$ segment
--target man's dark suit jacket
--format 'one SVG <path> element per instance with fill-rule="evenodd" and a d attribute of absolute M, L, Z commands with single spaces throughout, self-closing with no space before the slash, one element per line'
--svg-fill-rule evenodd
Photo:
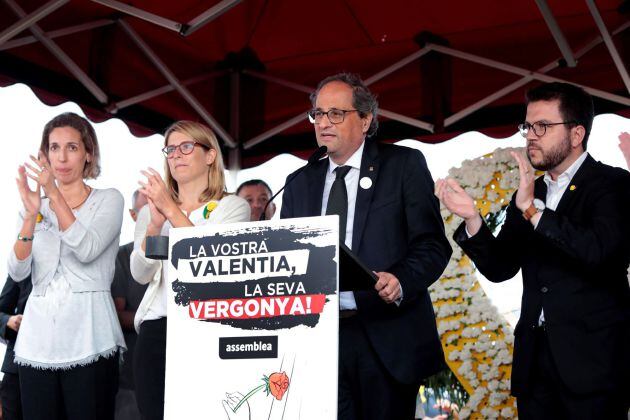
<path fill-rule="evenodd" d="M 548 340 L 555 364 L 563 381 L 570 390 L 578 394 L 616 390 L 630 379 L 630 289 L 627 276 L 627 270 L 630 258 L 630 173 L 605 165 L 588 156 L 571 181 L 555 211 L 545 210 L 535 230 L 516 207 L 513 199 L 508 208 L 506 221 L 496 239 L 484 223 L 479 233 L 468 240 L 463 223 L 454 234 L 455 239 L 472 259 L 481 273 L 493 282 L 500 282 L 511 278 L 522 268 L 523 292 L 520 318 L 515 329 L 515 344 L 512 375 L 512 393 L 518 397 L 527 391 L 534 350 L 534 329 L 543 308 Z M 535 197 L 545 201 L 547 188 L 542 176 L 535 181 Z"/>
<path fill-rule="evenodd" d="M 390 272 L 398 278 L 404 295 L 400 305 L 384 303 L 375 290 L 355 292 L 359 318 L 374 349 L 390 374 L 401 383 L 414 384 L 444 368 L 444 359 L 428 289 L 440 276 L 448 263 L 452 250 L 446 238 L 437 200 L 433 193 L 433 182 L 424 158 L 419 151 L 403 147 L 379 144 L 368 140 L 365 144 L 359 178 L 369 177 L 372 181 L 372 187 L 365 189 L 359 186 L 355 206 L 352 245 L 352 250 L 371 270 Z M 328 159 L 323 159 L 308 167 L 284 191 L 281 218 L 320 216 Z"/>
<path fill-rule="evenodd" d="M 18 374 L 17 366 L 14 362 L 14 347 L 17 336 L 17 332 L 9 328 L 7 324 L 10 317 L 17 314 L 23 314 L 27 300 L 30 294 L 32 287 L 30 276 L 24 280 L 19 282 L 14 281 L 8 277 L 0 295 L 0 338 L 5 341 L 7 346 L 5 355 L 1 370 L 2 372 L 7 373 Z"/>

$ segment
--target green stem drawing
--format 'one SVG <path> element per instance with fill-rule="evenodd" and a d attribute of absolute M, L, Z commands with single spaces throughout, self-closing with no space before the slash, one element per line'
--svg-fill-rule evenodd
<path fill-rule="evenodd" d="M 238 404 L 234 407 L 233 411 L 236 413 L 236 412 L 243 403 L 245 403 L 247 399 L 248 399 L 257 392 L 261 390 L 266 388 L 268 386 L 265 384 L 263 384 L 258 387 L 255 388 L 248 392 Z"/>

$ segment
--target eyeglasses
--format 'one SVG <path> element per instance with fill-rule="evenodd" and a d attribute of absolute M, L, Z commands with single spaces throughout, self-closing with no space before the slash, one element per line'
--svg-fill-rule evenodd
<path fill-rule="evenodd" d="M 181 143 L 178 145 L 170 145 L 163 148 L 162 151 L 167 158 L 173 158 L 174 154 L 177 149 L 184 155 L 188 155 L 192 153 L 196 144 L 203 148 L 208 149 L 208 147 L 200 143 L 193 141 L 187 141 Z"/>
<path fill-rule="evenodd" d="M 345 114 L 351 112 L 359 112 L 355 109 L 349 110 L 345 110 L 332 108 L 325 112 L 319 109 L 313 109 L 307 112 L 309 120 L 312 124 L 320 123 L 324 115 L 326 115 L 331 124 L 339 124 L 343 122 L 345 118 Z"/>
<path fill-rule="evenodd" d="M 555 123 L 547 123 L 539 121 L 532 124 L 525 122 L 518 125 L 519 133 L 525 138 L 531 128 L 536 136 L 541 137 L 546 134 L 547 127 L 558 125 L 571 124 L 575 124 L 575 121 L 567 121 Z"/>

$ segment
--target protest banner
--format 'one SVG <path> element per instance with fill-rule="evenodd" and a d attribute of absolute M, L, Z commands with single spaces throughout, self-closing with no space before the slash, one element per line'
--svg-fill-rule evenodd
<path fill-rule="evenodd" d="M 338 219 L 335 215 L 320 217 L 171 229 L 168 265 L 170 283 L 168 301 L 165 418 L 169 420 L 188 418 L 221 419 L 336 419 L 337 400 L 338 349 Z"/>

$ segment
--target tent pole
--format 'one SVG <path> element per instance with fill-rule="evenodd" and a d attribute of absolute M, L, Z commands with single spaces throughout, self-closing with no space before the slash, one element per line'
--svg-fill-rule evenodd
<path fill-rule="evenodd" d="M 365 80 L 364 83 L 369 86 L 370 85 L 385 77 L 394 72 L 416 60 L 431 51 L 431 46 L 426 46 L 421 49 L 402 59 L 372 76 Z"/>
<path fill-rule="evenodd" d="M 389 119 L 401 122 L 405 124 L 420 128 L 428 131 L 432 133 L 434 132 L 434 125 L 423 121 L 412 118 L 390 111 L 380 108 L 378 114 Z"/>
<path fill-rule="evenodd" d="M 109 25 L 114 23 L 114 20 L 104 19 L 93 21 L 82 24 L 71 26 L 48 32 L 43 34 L 50 39 L 52 39 L 94 29 Z M 39 42 L 34 36 L 26 36 L 21 38 L 17 38 L 6 42 L 0 46 L 0 51 L 19 47 Z"/>
<path fill-rule="evenodd" d="M 157 55 L 144 41 L 126 21 L 120 19 L 119 24 L 153 64 L 179 93 L 217 134 L 221 138 L 222 138 L 229 147 L 236 147 L 236 143 L 232 138 L 219 124 L 183 84 L 177 78 L 161 59 Z"/>
<path fill-rule="evenodd" d="M 506 95 L 534 80 L 532 76 L 526 76 L 508 85 L 496 92 L 476 102 L 445 119 L 445 127 L 449 126 L 471 114 Z M 601 36 L 598 36 L 575 53 L 576 59 L 579 59 L 603 41 Z M 555 60 L 537 70 L 540 73 L 547 73 L 559 66 L 558 60 Z M 619 33 L 630 27 L 630 22 L 627 22 L 614 31 L 613 34 Z"/>
<path fill-rule="evenodd" d="M 243 0 L 223 0 L 212 7 L 205 12 L 196 17 L 190 21 L 182 32 L 182 35 L 188 36 L 196 31 L 208 23 L 219 17 L 241 2 Z"/>
<path fill-rule="evenodd" d="M 309 94 L 314 90 L 313 88 L 303 85 L 292 82 L 279 78 L 262 73 L 257 71 L 244 69 L 243 74 L 247 75 L 263 80 L 274 83 L 278 85 L 286 87 L 302 92 Z"/>
<path fill-rule="evenodd" d="M 549 7 L 546 0 L 535 0 L 536 3 L 560 51 L 566 62 L 568 67 L 575 67 L 577 64 L 570 47 L 554 16 Z"/>
<path fill-rule="evenodd" d="M 30 14 L 24 14 L 19 21 L 10 26 L 0 33 L 0 45 L 2 44 L 29 27 L 46 16 L 50 14 L 68 2 L 70 0 L 52 0 Z"/>
<path fill-rule="evenodd" d="M 306 113 L 300 113 L 300 114 L 273 128 L 251 139 L 243 144 L 243 148 L 247 150 L 258 144 L 291 127 L 299 123 L 304 121 L 306 118 Z"/>
<path fill-rule="evenodd" d="M 114 103 L 109 106 L 108 111 L 112 113 L 115 113 L 120 110 L 125 108 L 142 102 L 175 90 L 173 86 L 168 83 L 167 85 L 154 89 Z M 224 75 L 226 71 L 215 71 L 207 74 L 194 77 L 181 82 L 183 86 L 188 86 L 219 76 Z"/>
<path fill-rule="evenodd" d="M 138 18 L 167 29 L 180 33 L 183 27 L 181 23 L 165 18 L 127 4 L 114 0 L 91 0 L 91 1 Z"/>
<path fill-rule="evenodd" d="M 614 94 L 579 84 L 573 82 L 532 71 L 483 57 L 453 49 L 448 47 L 432 44 L 432 48 L 436 51 L 469 61 L 523 76 L 530 76 L 534 79 L 546 82 L 556 82 L 569 83 L 581 87 L 594 96 L 602 98 L 610 101 L 619 103 L 623 105 L 630 106 L 630 98 Z"/>
<path fill-rule="evenodd" d="M 627 91 L 630 93 L 630 77 L 622 59 L 619 54 L 615 46 L 603 20 L 593 0 L 585 0 L 587 5 L 600 32 L 606 46 L 623 81 Z"/>
<path fill-rule="evenodd" d="M 29 29 L 38 41 L 42 43 L 67 69 L 101 104 L 106 104 L 108 100 L 107 95 L 100 88 L 54 41 L 48 38 L 37 24 L 32 24 Z M 13 0 L 4 0 L 7 4 L 18 16 L 22 17 L 26 16 L 24 10 Z"/>
<path fill-rule="evenodd" d="M 237 71 L 232 71 L 229 76 L 230 80 L 230 127 L 229 127 L 231 136 L 238 142 L 240 138 L 240 97 L 241 85 L 240 80 L 241 74 Z M 241 154 L 238 145 L 231 149 L 228 158 L 228 169 L 236 171 L 240 170 L 242 165 L 241 158 Z"/>

